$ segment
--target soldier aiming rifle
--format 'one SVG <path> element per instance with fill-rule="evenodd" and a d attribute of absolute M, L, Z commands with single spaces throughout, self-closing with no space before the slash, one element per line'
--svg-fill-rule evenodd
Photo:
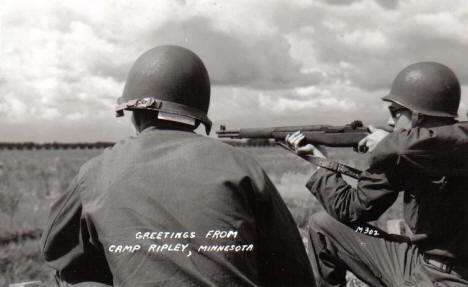
<path fill-rule="evenodd" d="M 359 175 L 357 187 L 353 188 L 343 180 L 340 173 L 326 168 L 319 168 L 308 181 L 307 187 L 323 206 L 326 212 L 315 214 L 309 222 L 309 258 L 313 267 L 317 286 L 345 286 L 345 270 L 351 271 L 370 286 L 468 286 L 468 166 L 467 162 L 468 148 L 468 124 L 455 121 L 460 100 L 460 86 L 456 75 L 446 66 L 433 62 L 422 62 L 408 66 L 398 74 L 393 83 L 390 92 L 383 100 L 389 102 L 390 124 L 394 129 L 391 133 L 378 129 L 371 130 L 371 134 L 360 141 L 359 146 L 371 152 L 370 167 Z M 404 191 L 404 218 L 412 233 L 409 237 L 390 235 L 366 223 L 375 220 L 395 202 L 400 191 Z M 303 145 L 305 135 L 299 131 L 286 137 L 287 142 L 298 154 L 312 154 L 317 157 L 326 157 L 318 148 L 310 144 Z"/>

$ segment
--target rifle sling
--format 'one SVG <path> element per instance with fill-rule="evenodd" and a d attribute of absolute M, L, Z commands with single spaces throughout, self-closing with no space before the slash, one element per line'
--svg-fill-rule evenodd
<path fill-rule="evenodd" d="M 301 157 L 315 165 L 316 165 L 320 167 L 328 169 L 335 172 L 347 175 L 354 178 L 359 178 L 361 172 L 360 170 L 353 167 L 326 159 L 309 155 L 303 155 L 305 156 L 301 156 Z"/>
<path fill-rule="evenodd" d="M 313 164 L 326 169 L 339 173 L 347 175 L 354 178 L 358 179 L 362 171 L 353 167 L 326 159 L 310 155 L 299 155 L 292 149 L 289 146 L 282 142 L 277 141 L 276 143 L 285 149 L 299 156 L 305 160 Z"/>

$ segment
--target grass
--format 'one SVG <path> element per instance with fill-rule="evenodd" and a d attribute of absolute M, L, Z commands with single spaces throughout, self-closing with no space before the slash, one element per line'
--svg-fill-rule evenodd
<path fill-rule="evenodd" d="M 82 164 L 90 158 L 97 155 L 100 151 L 83 151 L 79 150 L 61 151 L 46 150 L 42 151 L 0 151 L 0 237 L 6 237 L 41 228 L 45 225 L 50 205 L 65 189 Z M 53 271 L 45 265 L 40 255 L 39 239 L 32 239 L 0 245 L 0 286 L 7 286 L 12 283 L 34 280 L 39 280 L 48 284 L 55 282 L 53 278 Z"/>
<path fill-rule="evenodd" d="M 41 228 L 45 225 L 50 204 L 64 191 L 83 163 L 101 152 L 97 150 L 43 150 L 39 151 L 0 151 L 0 237 Z M 302 235 L 305 236 L 308 218 L 322 208 L 304 186 L 314 167 L 309 163 L 278 147 L 272 148 L 250 147 L 242 150 L 253 155 L 264 168 L 280 192 L 296 221 Z M 0 286 L 7 286 L 12 283 L 33 280 L 40 280 L 48 287 L 54 282 L 52 270 L 47 267 L 40 256 L 39 245 L 39 239 L 34 240 L 22 240 L 8 244 L 0 245 Z M 365 157 L 359 156 L 347 150 L 331 150 L 328 156 L 362 168 L 365 163 Z M 397 207 L 386 214 L 383 220 L 390 217 L 401 217 L 401 207 Z"/>

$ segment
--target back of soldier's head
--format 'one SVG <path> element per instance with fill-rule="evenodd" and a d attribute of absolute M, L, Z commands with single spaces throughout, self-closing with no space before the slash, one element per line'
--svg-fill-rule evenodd
<path fill-rule="evenodd" d="M 211 122 L 207 116 L 210 99 L 210 82 L 207 70 L 199 57 L 188 49 L 177 46 L 160 46 L 149 50 L 140 56 L 133 65 L 128 75 L 122 96 L 118 100 L 117 116 L 123 115 L 123 110 L 141 111 L 133 115 L 142 119 L 135 121 L 148 123 L 148 119 L 154 118 L 154 123 L 163 122 L 196 128 L 199 123 L 203 123 L 208 134 L 211 128 Z"/>

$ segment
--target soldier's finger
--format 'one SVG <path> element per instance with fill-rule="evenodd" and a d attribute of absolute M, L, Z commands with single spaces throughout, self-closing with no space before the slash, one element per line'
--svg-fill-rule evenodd
<path fill-rule="evenodd" d="M 294 133 L 292 134 L 288 134 L 285 140 L 288 144 L 292 145 L 297 135 L 298 134 Z"/>
<path fill-rule="evenodd" d="M 365 137 L 358 142 L 358 146 L 359 148 L 366 145 L 368 138 L 369 137 Z"/>
<path fill-rule="evenodd" d="M 314 146 L 313 151 L 314 156 L 319 156 L 320 155 L 320 151 Z"/>
<path fill-rule="evenodd" d="M 297 148 L 299 145 L 301 139 L 299 138 L 295 138 L 294 142 L 292 143 L 294 143 L 294 147 Z"/>
<path fill-rule="evenodd" d="M 306 153 L 311 154 L 317 157 L 325 158 L 325 157 L 316 146 L 311 144 L 307 144 L 307 145 L 300 149 L 303 149 L 302 153 Z"/>
<path fill-rule="evenodd" d="M 299 133 L 300 135 L 300 131 L 297 131 L 293 133 L 290 135 L 293 137 L 296 137 Z"/>
<path fill-rule="evenodd" d="M 298 137 L 298 141 L 300 142 L 305 139 L 305 135 L 301 133 Z"/>
<path fill-rule="evenodd" d="M 297 153 L 300 154 L 313 154 L 314 148 L 314 146 L 310 144 L 307 144 L 307 145 L 300 147 L 297 149 Z"/>
<path fill-rule="evenodd" d="M 368 137 L 363 138 L 360 142 L 359 140 L 358 147 L 358 151 L 361 152 L 366 152 L 367 150 L 367 145 Z"/>
<path fill-rule="evenodd" d="M 294 142 L 295 141 L 300 137 L 300 133 L 299 131 L 295 133 L 290 137 L 290 141 Z"/>

